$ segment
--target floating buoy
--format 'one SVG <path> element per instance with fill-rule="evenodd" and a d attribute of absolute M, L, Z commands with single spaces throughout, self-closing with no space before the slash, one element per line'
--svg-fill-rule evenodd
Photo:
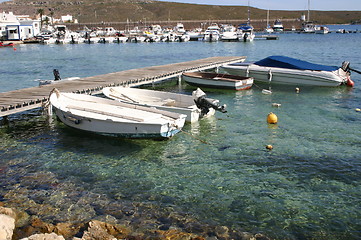
<path fill-rule="evenodd" d="M 350 87 L 353 87 L 354 85 L 354 83 L 348 76 L 347 80 L 346 85 Z"/>
<path fill-rule="evenodd" d="M 12 49 L 15 51 L 18 49 L 14 48 Z"/>
<path fill-rule="evenodd" d="M 355 111 L 360 112 L 361 110 L 360 108 L 356 108 Z"/>
<path fill-rule="evenodd" d="M 278 103 L 272 103 L 272 106 L 275 107 L 280 107 L 282 105 Z"/>
<path fill-rule="evenodd" d="M 273 149 L 273 146 L 272 145 L 268 145 L 267 144 L 266 149 L 271 150 Z"/>
<path fill-rule="evenodd" d="M 270 124 L 276 124 L 278 120 L 278 119 L 275 113 L 270 112 L 267 117 L 267 122 Z"/>
<path fill-rule="evenodd" d="M 295 88 L 295 92 L 298 93 L 300 92 L 300 90 L 297 86 L 297 88 Z"/>
<path fill-rule="evenodd" d="M 263 89 L 262 92 L 264 94 L 272 94 L 272 91 L 271 90 Z"/>

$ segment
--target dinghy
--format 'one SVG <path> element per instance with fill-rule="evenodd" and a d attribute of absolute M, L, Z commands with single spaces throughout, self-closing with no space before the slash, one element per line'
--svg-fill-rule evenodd
<path fill-rule="evenodd" d="M 170 138 L 181 130 L 185 122 L 186 115 L 139 106 L 132 104 L 124 103 L 104 98 L 84 94 L 66 93 L 62 93 L 55 89 L 50 93 L 50 102 L 56 115 L 65 125 L 78 129 L 98 134 L 129 138 L 154 138 L 163 139 Z"/>
<path fill-rule="evenodd" d="M 353 82 L 350 78 L 349 63 L 344 61 L 342 67 L 338 67 L 316 64 L 289 57 L 281 56 L 271 56 L 253 63 L 234 63 L 225 65 L 220 67 L 220 70 L 229 74 L 253 77 L 255 82 L 256 81 L 271 83 L 298 85 L 321 86 L 338 86 L 344 84 L 351 86 L 353 86 Z"/>
<path fill-rule="evenodd" d="M 182 79 L 186 82 L 191 85 L 203 87 L 216 88 L 230 89 L 239 90 L 245 90 L 251 88 L 253 84 L 253 77 L 246 77 L 234 75 L 214 73 L 210 72 L 186 72 L 182 74 Z"/>
<path fill-rule="evenodd" d="M 209 99 L 210 104 L 201 104 L 198 100 L 201 96 L 205 96 L 205 93 L 199 89 L 198 94 L 194 93 L 193 96 L 183 94 L 159 91 L 144 89 L 135 88 L 117 87 L 107 87 L 103 89 L 103 94 L 109 98 L 122 102 L 130 103 L 141 106 L 157 108 L 157 109 L 169 111 L 187 115 L 186 121 L 191 122 L 195 122 L 199 120 L 199 118 L 207 117 L 211 116 L 215 114 L 215 110 L 224 111 L 225 106 L 219 106 L 219 101 L 214 99 Z"/>

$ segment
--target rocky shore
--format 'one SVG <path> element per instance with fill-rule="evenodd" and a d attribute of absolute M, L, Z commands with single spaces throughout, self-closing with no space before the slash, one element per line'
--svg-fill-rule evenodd
<path fill-rule="evenodd" d="M 133 228 L 131 225 L 126 226 L 118 224 L 112 224 L 96 220 L 92 220 L 86 223 L 73 224 L 71 223 L 57 223 L 56 225 L 47 223 L 36 217 L 30 216 L 24 212 L 19 211 L 1 206 L 0 209 L 0 240 L 7 240 L 17 239 L 26 240 L 64 240 L 68 239 L 75 240 L 95 240 L 136 239 L 148 239 L 199 240 L 233 239 L 248 240 L 269 240 L 269 238 L 261 234 L 253 234 L 245 232 L 240 232 L 230 231 L 226 226 L 219 226 L 209 230 L 208 235 L 185 232 L 175 228 L 168 228 L 162 227 L 153 229 L 149 229 L 143 232 Z M 0 205 L 4 205 L 1 201 Z"/>

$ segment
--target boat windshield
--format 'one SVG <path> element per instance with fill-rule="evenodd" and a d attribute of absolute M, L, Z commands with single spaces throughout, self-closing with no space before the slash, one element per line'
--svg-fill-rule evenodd
<path fill-rule="evenodd" d="M 282 56 L 271 56 L 256 62 L 254 64 L 261 66 L 268 67 L 286 68 L 291 69 L 308 70 L 323 71 L 334 71 L 338 69 L 340 67 L 316 64 L 301 60 L 293 58 Z"/>

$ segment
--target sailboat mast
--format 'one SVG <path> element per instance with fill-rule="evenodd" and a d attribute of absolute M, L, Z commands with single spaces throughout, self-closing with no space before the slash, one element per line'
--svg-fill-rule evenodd
<path fill-rule="evenodd" d="M 310 20 L 310 0 L 308 0 L 308 11 L 307 22 L 311 21 Z"/>
<path fill-rule="evenodd" d="M 248 17 L 247 22 L 249 26 L 250 24 L 250 1 L 248 0 Z"/>

